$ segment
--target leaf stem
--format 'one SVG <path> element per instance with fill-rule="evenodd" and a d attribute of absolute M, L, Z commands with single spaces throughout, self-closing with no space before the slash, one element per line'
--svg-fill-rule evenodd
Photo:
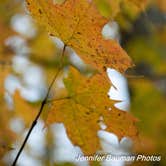
<path fill-rule="evenodd" d="M 22 153 L 25 146 L 32 132 L 32 131 L 36 125 L 41 114 L 43 110 L 44 106 L 46 103 L 51 89 L 57 77 L 61 70 L 61 69 L 63 66 L 63 63 L 61 63 L 62 65 L 60 65 L 59 69 L 55 75 L 51 83 L 52 84 L 50 84 L 45 97 L 42 102 L 38 113 L 35 118 L 31 125 L 31 126 L 21 146 L 12 164 L 12 166 L 16 166 L 16 164 L 21 154 Z M 65 53 L 66 45 L 64 45 L 62 52 L 62 61 Z"/>

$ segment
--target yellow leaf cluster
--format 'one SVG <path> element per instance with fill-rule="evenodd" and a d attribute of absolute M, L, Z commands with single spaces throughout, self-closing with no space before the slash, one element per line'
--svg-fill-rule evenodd
<path fill-rule="evenodd" d="M 64 123 L 67 129 L 68 134 L 73 143 L 80 146 L 86 154 L 92 154 L 100 149 L 99 142 L 97 136 L 97 132 L 100 128 L 100 122 L 106 123 L 107 131 L 114 132 L 121 139 L 123 136 L 136 137 L 137 133 L 135 125 L 136 119 L 127 113 L 120 110 L 114 107 L 115 102 L 109 99 L 108 92 L 110 84 L 106 74 L 106 68 L 109 67 L 116 69 L 121 72 L 123 72 L 129 67 L 133 66 L 133 63 L 126 53 L 115 40 L 105 40 L 102 36 L 101 32 L 103 27 L 109 20 L 101 15 L 93 1 L 83 0 L 67 0 L 61 4 L 57 4 L 50 0 L 47 1 L 43 0 L 27 0 L 27 5 L 30 12 L 38 22 L 46 27 L 51 36 L 55 36 L 59 38 L 64 42 L 65 48 L 68 46 L 74 49 L 75 52 L 83 59 L 85 63 L 89 64 L 100 72 L 90 78 L 86 78 L 77 72 L 75 69 L 71 68 L 68 77 L 64 79 L 65 90 L 67 95 L 66 95 L 61 98 L 56 98 L 49 112 L 46 122 L 48 124 L 59 122 Z"/>

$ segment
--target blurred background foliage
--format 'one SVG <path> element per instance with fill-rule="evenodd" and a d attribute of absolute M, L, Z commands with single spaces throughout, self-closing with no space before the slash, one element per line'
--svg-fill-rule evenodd
<path fill-rule="evenodd" d="M 96 4 L 103 15 L 110 18 L 111 21 L 115 21 L 119 26 L 119 40 L 122 46 L 133 60 L 135 64 L 134 68 L 130 69 L 126 72 L 131 100 L 131 112 L 138 118 L 139 140 L 133 148 L 133 153 L 154 154 L 162 154 L 163 160 L 159 163 L 132 163 L 132 165 L 166 165 L 166 161 L 164 161 L 166 146 L 165 140 L 166 136 L 166 125 L 165 121 L 166 113 L 166 0 L 143 0 L 139 1 L 133 0 L 121 0 L 113 1 L 105 0 L 101 1 L 95 0 Z M 4 157 L 13 150 L 13 143 L 18 140 L 22 140 L 22 135 L 30 125 L 38 110 L 38 107 L 44 96 L 47 88 L 53 77 L 59 64 L 59 55 L 62 51 L 61 42 L 57 39 L 48 36 L 44 29 L 35 24 L 28 15 L 25 4 L 22 0 L 1 0 L 0 3 L 0 106 L 0 165 L 8 165 L 13 159 L 9 157 Z M 51 165 L 54 140 L 52 129 L 48 128 L 44 135 L 45 139 L 44 151 L 39 155 L 34 155 L 30 150 L 30 146 L 26 147 L 27 154 L 36 158 L 44 165 Z M 70 54 L 64 61 L 64 66 L 73 65 L 83 71 L 85 70 L 82 63 L 78 65 L 72 59 Z M 25 25 L 29 28 L 18 29 L 17 24 L 25 24 L 26 19 L 31 21 L 31 24 Z M 15 119 L 19 121 L 21 118 L 21 126 L 16 125 L 19 129 L 12 128 Z M 27 74 L 32 69 L 38 71 L 36 76 L 32 77 Z M 27 97 L 32 89 L 35 89 L 37 97 Z M 8 83 L 7 76 L 16 82 L 10 82 L 10 87 L 14 87 L 8 89 L 6 83 Z M 35 78 L 44 76 L 41 81 L 33 82 Z M 61 83 L 61 75 L 55 84 Z M 44 111 L 43 118 L 45 119 L 48 111 Z M 61 165 L 70 165 L 69 162 Z M 18 16 L 20 21 L 16 21 Z M 30 29 L 32 31 L 26 31 Z M 20 65 L 21 61 L 23 65 Z M 94 165 L 99 165 L 95 163 Z"/>

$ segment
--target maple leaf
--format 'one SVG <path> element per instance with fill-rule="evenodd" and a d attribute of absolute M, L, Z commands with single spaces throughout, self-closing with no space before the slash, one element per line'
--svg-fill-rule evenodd
<path fill-rule="evenodd" d="M 64 123 L 67 129 L 68 136 L 73 142 L 75 144 L 80 146 L 86 154 L 92 154 L 100 149 L 99 142 L 97 135 L 97 132 L 100 128 L 100 122 L 103 121 L 107 126 L 107 130 L 116 134 L 121 138 L 124 136 L 129 136 L 134 138 L 138 134 L 135 125 L 136 119 L 126 112 L 117 109 L 114 106 L 115 101 L 110 100 L 108 95 L 107 95 L 110 85 L 108 81 L 104 81 L 106 80 L 98 74 L 97 74 L 90 78 L 86 78 L 77 71 L 71 67 L 68 77 L 64 79 L 64 83 L 66 88 L 66 97 L 59 99 L 58 98 L 53 102 L 46 121 L 46 124 L 49 124 L 57 122 Z"/>
<path fill-rule="evenodd" d="M 132 66 L 133 64 L 131 60 L 126 53 L 120 46 L 116 41 L 103 39 L 101 32 L 103 27 L 109 20 L 101 16 L 95 5 L 93 1 L 83 0 L 67 0 L 61 5 L 56 4 L 51 0 L 46 1 L 44 0 L 27 0 L 28 8 L 32 14 L 37 20 L 39 22 L 45 26 L 50 33 L 50 34 L 59 38 L 63 41 L 65 45 L 72 47 L 80 56 L 86 63 L 90 64 L 101 72 L 105 71 L 105 67 L 111 67 L 121 72 L 125 71 L 127 68 Z"/>

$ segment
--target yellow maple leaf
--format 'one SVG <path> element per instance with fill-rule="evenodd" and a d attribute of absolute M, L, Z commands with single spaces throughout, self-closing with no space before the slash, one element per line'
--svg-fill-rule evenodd
<path fill-rule="evenodd" d="M 65 45 L 72 47 L 78 54 L 86 63 L 90 64 L 101 72 L 105 71 L 105 67 L 111 67 L 121 72 L 125 71 L 127 68 L 132 66 L 133 64 L 131 60 L 126 53 L 120 46 L 116 41 L 103 39 L 101 32 L 103 27 L 109 20 L 101 16 L 95 5 L 93 1 L 83 0 L 77 0 L 79 1 L 71 0 L 67 0 L 63 3 L 59 5 L 52 2 L 52 0 L 44 1 L 46 0 L 27 0 L 28 8 L 32 14 L 37 20 L 39 22 L 44 25 L 51 34 L 51 35 L 55 36 L 59 38 L 63 41 Z"/>
<path fill-rule="evenodd" d="M 114 106 L 115 101 L 110 100 L 107 94 L 110 86 L 109 82 L 104 79 L 106 78 L 101 77 L 99 73 L 90 78 L 86 78 L 77 71 L 75 69 L 71 68 L 70 72 L 67 78 L 64 79 L 64 83 L 67 91 L 67 96 L 61 99 L 56 98 L 53 102 L 47 118 L 46 123 L 49 124 L 57 122 L 63 122 L 66 126 L 69 137 L 73 142 L 75 144 L 80 146 L 86 154 L 92 154 L 100 149 L 99 142 L 97 136 L 97 132 L 100 128 L 100 122 L 103 121 L 107 126 L 107 130 L 116 134 L 121 138 L 124 136 L 134 137 L 138 134 L 135 125 L 136 119 L 126 112 L 117 109 Z"/>

